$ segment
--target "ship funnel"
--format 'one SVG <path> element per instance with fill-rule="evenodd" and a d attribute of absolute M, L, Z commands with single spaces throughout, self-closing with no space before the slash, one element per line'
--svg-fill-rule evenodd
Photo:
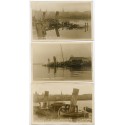
<path fill-rule="evenodd" d="M 46 12 L 43 12 L 43 20 L 45 20 Z"/>
<path fill-rule="evenodd" d="M 73 112 L 75 112 L 75 108 L 77 104 L 77 100 L 79 91 L 79 89 L 74 88 L 72 94 L 70 105 L 70 110 L 68 111 Z M 78 110 L 78 109 L 77 108 L 77 110 Z"/>
<path fill-rule="evenodd" d="M 59 15 L 59 11 L 56 11 L 55 18 L 58 19 Z"/>
<path fill-rule="evenodd" d="M 75 106 L 77 104 L 77 100 L 79 91 L 79 89 L 74 88 L 72 94 L 71 101 L 71 105 Z"/>
<path fill-rule="evenodd" d="M 45 91 L 43 102 L 43 108 L 47 108 L 49 99 L 49 91 Z"/>

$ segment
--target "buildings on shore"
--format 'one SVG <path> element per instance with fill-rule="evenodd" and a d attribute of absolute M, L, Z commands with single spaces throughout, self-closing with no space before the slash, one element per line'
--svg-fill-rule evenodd
<path fill-rule="evenodd" d="M 71 96 L 73 95 L 62 94 L 62 91 L 61 94 L 51 95 L 49 95 L 49 101 L 70 101 L 71 100 Z M 36 102 L 42 102 L 44 98 L 44 94 L 38 94 L 36 91 L 33 95 L 33 101 Z M 83 95 L 78 95 L 77 101 L 78 100 L 92 100 L 92 94 L 81 94 Z"/>

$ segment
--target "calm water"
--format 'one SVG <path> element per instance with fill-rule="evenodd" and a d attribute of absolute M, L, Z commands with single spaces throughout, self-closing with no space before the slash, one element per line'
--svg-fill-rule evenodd
<path fill-rule="evenodd" d="M 88 24 L 88 31 L 85 30 L 85 28 L 81 29 L 73 29 L 69 30 L 64 28 L 65 29 L 60 28 L 59 31 L 60 37 L 57 37 L 56 32 L 57 31 L 53 30 L 46 31 L 46 36 L 43 38 L 39 37 L 37 34 L 36 28 L 34 26 L 32 31 L 33 35 L 33 39 L 37 40 L 38 39 L 91 39 L 91 21 L 79 20 L 70 20 L 69 19 L 70 23 L 78 24 L 80 26 L 84 26 L 86 21 Z"/>
<path fill-rule="evenodd" d="M 45 67 L 41 65 L 33 65 L 33 79 L 34 81 L 43 80 L 92 80 L 92 73 L 91 68 L 74 68 L 76 69 L 72 68 L 51 68 Z"/>
<path fill-rule="evenodd" d="M 34 121 L 40 122 L 44 122 L 42 121 L 47 122 L 51 121 L 50 122 L 52 121 L 55 122 L 53 121 L 58 122 L 62 122 L 60 121 L 65 122 L 91 122 L 92 120 L 92 113 L 89 118 L 85 119 L 87 118 L 81 118 L 83 117 L 73 119 L 71 118 L 64 118 L 64 117 L 60 119 L 56 116 L 54 116 L 54 115 L 50 117 L 46 116 L 41 116 L 43 117 L 38 116 L 35 114 L 33 115 Z M 92 100 L 85 100 L 83 101 L 77 101 L 78 109 L 79 110 L 83 110 L 83 107 L 87 107 L 86 106 L 90 108 L 92 108 Z M 64 100 L 65 104 L 70 104 L 70 101 L 65 101 Z M 52 101 L 51 103 L 53 103 Z"/>

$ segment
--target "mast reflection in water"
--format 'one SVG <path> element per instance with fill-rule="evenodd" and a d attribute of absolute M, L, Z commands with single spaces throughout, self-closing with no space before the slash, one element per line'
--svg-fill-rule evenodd
<path fill-rule="evenodd" d="M 84 67 L 74 68 L 68 67 L 70 68 L 53 67 L 47 67 L 40 65 L 33 65 L 33 79 L 37 81 L 38 80 L 92 80 L 92 74 L 91 67 Z"/>

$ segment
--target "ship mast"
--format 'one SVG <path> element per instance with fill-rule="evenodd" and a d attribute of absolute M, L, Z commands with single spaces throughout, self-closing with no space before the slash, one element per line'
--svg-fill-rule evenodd
<path fill-rule="evenodd" d="M 61 51 L 63 61 L 64 63 L 64 60 L 62 48 L 61 44 L 60 43 Z"/>

